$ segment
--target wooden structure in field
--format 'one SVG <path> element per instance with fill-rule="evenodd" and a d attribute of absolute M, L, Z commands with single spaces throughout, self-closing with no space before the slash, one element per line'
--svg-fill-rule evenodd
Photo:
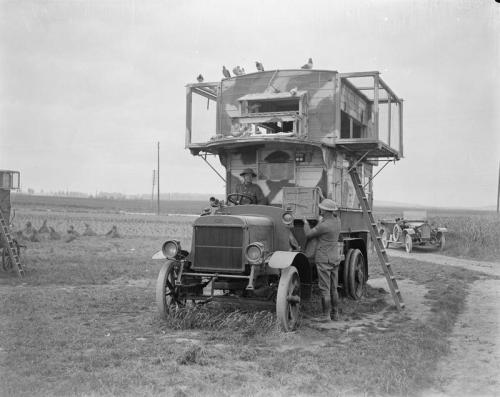
<path fill-rule="evenodd" d="M 240 180 L 239 173 L 250 166 L 258 173 L 256 180 L 267 197 L 270 205 L 285 206 L 289 188 L 319 188 L 324 196 L 334 199 L 345 212 L 359 211 L 361 207 L 348 172 L 350 164 L 355 162 L 369 201 L 373 200 L 372 187 L 373 167 L 381 160 L 399 160 L 403 155 L 403 102 L 381 78 L 379 72 L 340 73 L 327 70 L 276 70 L 242 75 L 212 83 L 187 84 L 186 147 L 195 155 L 201 155 L 206 161 L 207 155 L 218 155 L 226 171 L 226 193 L 232 192 Z M 202 118 L 201 122 L 196 122 L 197 115 L 210 109 L 210 103 L 215 104 L 215 112 L 212 106 L 212 119 Z M 303 189 L 300 194 L 312 194 Z"/>
<path fill-rule="evenodd" d="M 2 268 L 7 271 L 14 268 L 21 278 L 24 274 L 24 270 L 21 264 L 20 257 L 20 246 L 11 236 L 9 227 L 11 206 L 10 201 L 10 190 L 20 189 L 20 174 L 18 171 L 4 170 L 0 170 L 0 244 L 2 263 Z"/>

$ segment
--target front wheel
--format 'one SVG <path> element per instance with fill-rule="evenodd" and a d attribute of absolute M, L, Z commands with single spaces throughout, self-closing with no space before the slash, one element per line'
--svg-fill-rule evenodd
<path fill-rule="evenodd" d="M 173 306 L 184 306 L 185 302 L 185 298 L 182 297 L 181 292 L 181 287 L 175 285 L 175 282 L 179 273 L 179 268 L 175 261 L 168 260 L 167 262 L 163 264 L 158 276 L 156 286 L 156 297 L 157 309 L 160 316 L 165 319 Z"/>
<path fill-rule="evenodd" d="M 387 234 L 385 230 L 382 230 L 380 233 L 382 245 L 384 249 L 387 249 L 389 245 L 389 243 L 387 238 Z"/>
<path fill-rule="evenodd" d="M 282 269 L 278 287 L 276 302 L 276 312 L 278 321 L 281 327 L 285 331 L 292 331 L 296 329 L 299 323 L 300 307 L 301 298 L 300 297 L 300 280 L 298 272 L 294 266 L 287 267 L 289 268 Z"/>
<path fill-rule="evenodd" d="M 412 241 L 411 235 L 407 234 L 406 233 L 405 240 L 405 247 L 406 251 L 408 254 L 411 253 L 413 244 Z"/>

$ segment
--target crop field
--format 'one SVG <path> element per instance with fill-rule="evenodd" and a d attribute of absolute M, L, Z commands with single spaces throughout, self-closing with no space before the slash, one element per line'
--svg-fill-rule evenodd
<path fill-rule="evenodd" d="M 20 281 L 13 273 L 0 272 L 0 395 L 32 396 L 37 395 L 166 395 L 170 396 L 213 395 L 415 395 L 436 384 L 435 373 L 437 362 L 449 352 L 448 337 L 458 316 L 463 309 L 469 285 L 481 275 L 462 269 L 439 266 L 404 258 L 395 260 L 394 269 L 400 281 L 425 290 L 426 314 L 397 313 L 383 289 L 368 286 L 366 297 L 356 302 L 343 298 L 341 302 L 341 320 L 335 329 L 322 329 L 305 319 L 297 332 L 283 333 L 277 329 L 272 301 L 268 308 L 209 304 L 201 307 L 191 306 L 177 310 L 165 321 L 157 317 L 154 296 L 156 278 L 162 262 L 150 259 L 166 238 L 177 238 L 185 248 L 190 246 L 192 216 L 166 214 L 198 213 L 205 203 L 166 204 L 161 216 L 132 213 L 148 211 L 139 204 L 62 202 L 48 198 L 21 202 L 17 197 L 12 204 L 16 210 L 15 229 L 21 229 L 28 220 L 37 228 L 45 221 L 63 235 L 62 240 L 50 240 L 43 235 L 40 242 L 25 241 L 22 256 L 27 275 Z M 437 222 L 444 222 L 451 232 L 445 254 L 493 258 L 498 248 L 498 218 L 494 215 L 432 214 Z M 87 222 L 98 235 L 65 242 L 64 233 L 72 224 L 81 233 Z M 379 278 L 381 273 L 374 257 L 370 257 L 370 278 Z M 113 238 L 103 236 L 115 224 L 121 237 Z M 316 312 L 318 301 L 305 304 L 305 311 Z M 468 249 L 462 247 L 467 236 L 477 236 Z M 393 209 L 379 215 L 385 217 Z"/>

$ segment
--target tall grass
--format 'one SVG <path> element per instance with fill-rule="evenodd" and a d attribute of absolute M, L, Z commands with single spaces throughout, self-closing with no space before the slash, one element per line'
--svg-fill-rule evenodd
<path fill-rule="evenodd" d="M 492 214 L 488 215 L 475 215 L 454 217 L 446 216 L 436 216 L 430 219 L 437 224 L 445 225 L 448 229 L 447 240 L 447 247 L 445 251 L 453 255 L 488 260 L 500 260 L 500 216 Z"/>

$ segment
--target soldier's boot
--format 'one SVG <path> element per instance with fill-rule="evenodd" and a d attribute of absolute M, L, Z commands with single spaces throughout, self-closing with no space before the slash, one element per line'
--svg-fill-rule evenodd
<path fill-rule="evenodd" d="M 330 315 L 332 307 L 331 305 L 331 301 L 329 297 L 322 297 L 321 304 L 322 302 L 322 315 L 319 320 L 321 322 L 330 322 L 331 320 Z"/>
<path fill-rule="evenodd" d="M 331 317 L 333 321 L 339 321 L 339 312 L 338 308 L 339 304 L 339 297 L 337 292 L 335 291 L 336 292 L 332 292 L 331 297 L 332 308 Z"/>

